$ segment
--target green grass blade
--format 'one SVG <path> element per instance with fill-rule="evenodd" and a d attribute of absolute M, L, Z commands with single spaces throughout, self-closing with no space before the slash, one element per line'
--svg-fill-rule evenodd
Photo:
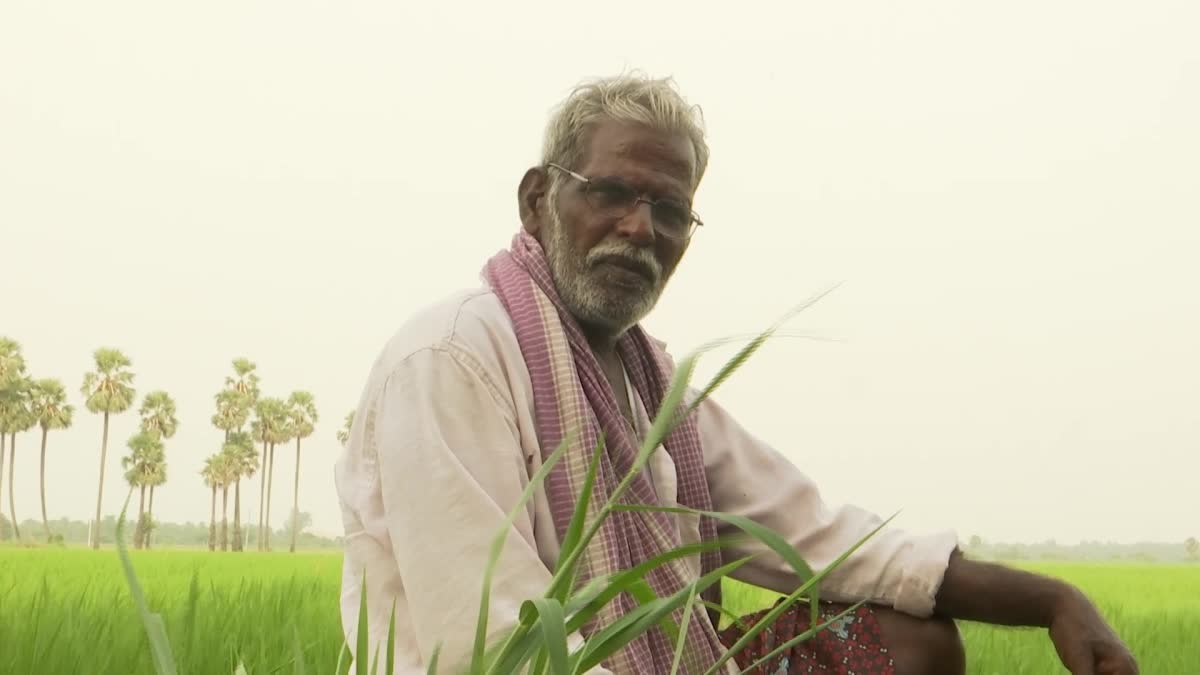
<path fill-rule="evenodd" d="M 520 672 L 521 666 L 536 658 L 541 649 L 543 636 L 540 631 L 527 630 L 513 640 L 507 641 L 503 644 L 503 650 L 497 648 L 497 654 L 493 655 L 489 672 L 505 675 Z"/>
<path fill-rule="evenodd" d="M 395 640 L 396 634 L 395 611 L 396 600 L 393 598 L 392 610 L 389 619 L 388 633 L 386 646 L 387 652 L 385 656 L 385 675 L 395 675 Z"/>
<path fill-rule="evenodd" d="M 548 653 L 543 645 L 537 649 L 533 658 L 533 665 L 529 671 L 529 675 L 545 675 L 548 665 Z"/>
<path fill-rule="evenodd" d="M 729 620 L 731 625 L 737 626 L 739 629 L 744 631 L 746 629 L 741 616 L 732 612 L 722 605 L 714 602 L 703 600 L 699 600 L 700 604 L 709 609 L 716 611 L 718 615 Z"/>
<path fill-rule="evenodd" d="M 292 647 L 294 667 L 293 670 L 296 675 L 306 675 L 306 671 L 304 653 L 299 631 L 295 623 L 292 624 L 293 634 Z"/>
<path fill-rule="evenodd" d="M 564 606 L 565 612 L 569 615 L 578 611 L 590 603 L 604 591 L 609 578 L 601 577 L 597 577 L 592 579 L 581 588 L 571 594 Z"/>
<path fill-rule="evenodd" d="M 826 576 L 835 570 L 851 555 L 876 534 L 889 524 L 899 513 L 899 511 L 883 521 L 842 553 L 828 565 L 799 587 L 797 590 L 808 594 L 811 590 L 822 582 Z"/>
<path fill-rule="evenodd" d="M 374 653 L 371 665 L 370 671 L 370 675 L 377 675 L 378 671 L 379 659 L 379 655 L 380 645 L 377 644 Z"/>
<path fill-rule="evenodd" d="M 568 603 L 568 611 L 571 616 L 568 622 L 568 631 L 572 632 L 579 629 L 605 605 L 620 593 L 629 590 L 640 582 L 644 584 L 644 578 L 651 570 L 676 559 L 687 557 L 722 548 L 729 545 L 734 540 L 726 539 L 720 539 L 711 541 L 697 542 L 675 548 L 670 551 L 658 555 L 634 567 L 611 576 L 607 579 L 599 592 L 579 610 L 574 610 L 573 604 Z"/>
<path fill-rule="evenodd" d="M 708 673 L 714 673 L 735 654 L 739 652 L 760 633 L 775 622 L 779 616 L 817 585 L 830 573 L 836 569 L 851 555 L 867 541 L 893 520 L 898 514 L 894 514 L 864 536 L 828 565 L 805 582 L 764 615 L 758 622 L 742 635 L 736 643 L 729 647 L 723 655 Z"/>
<path fill-rule="evenodd" d="M 188 663 L 188 658 L 194 651 L 196 632 L 196 614 L 199 601 L 199 572 L 194 568 L 190 583 L 184 623 L 184 629 L 186 636 L 185 651 L 181 661 Z"/>
<path fill-rule="evenodd" d="M 569 588 L 574 572 L 574 566 L 617 502 L 642 470 L 652 454 L 681 418 L 680 403 L 687 391 L 687 386 L 695 366 L 695 357 L 687 357 L 679 364 L 657 416 L 630 470 L 610 495 L 608 501 L 601 509 L 597 518 L 565 557 L 560 553 L 560 560 L 546 596 L 563 598 L 564 587 Z"/>
<path fill-rule="evenodd" d="M 149 640 L 155 670 L 158 675 L 175 675 L 177 671 L 170 645 L 161 616 L 150 611 L 135 571 L 124 540 L 124 528 L 127 509 L 132 490 L 130 490 L 117 522 L 116 535 L 117 550 L 126 579 Z"/>
<path fill-rule="evenodd" d="M 696 399 L 689 405 L 689 412 L 693 411 L 703 400 L 707 398 L 737 370 L 769 339 L 774 336 L 785 323 L 799 313 L 809 308 L 837 288 L 840 284 L 835 285 L 817 294 L 788 311 L 770 327 L 753 337 L 749 343 L 735 354 L 718 372 L 700 392 Z M 718 340 L 707 344 L 698 349 L 696 353 L 703 353 L 722 345 L 729 340 Z"/>
<path fill-rule="evenodd" d="M 353 657 L 348 644 L 344 639 L 335 668 L 335 675 L 346 675 L 349 669 L 349 661 Z"/>
<path fill-rule="evenodd" d="M 645 604 L 650 603 L 658 599 L 658 595 L 654 591 L 647 581 L 643 579 L 638 579 L 634 583 L 630 584 L 627 590 L 639 604 Z M 668 637 L 672 643 L 678 638 L 679 628 L 672 620 L 669 614 L 660 621 L 659 626 Z"/>
<path fill-rule="evenodd" d="M 609 504 L 615 504 L 635 478 L 642 470 L 652 454 L 658 448 L 679 422 L 683 420 L 686 412 L 681 406 L 696 364 L 696 355 L 691 355 L 682 359 L 677 367 L 671 383 L 648 433 L 643 442 L 632 468 L 613 492 L 609 500 Z"/>
<path fill-rule="evenodd" d="M 815 626 L 819 623 L 820 610 L 819 606 L 820 600 L 820 583 L 814 583 L 811 588 L 808 596 L 810 607 L 810 626 Z"/>
<path fill-rule="evenodd" d="M 582 536 L 588 510 L 590 507 L 594 484 L 600 460 L 605 450 L 603 433 L 597 442 L 588 471 L 568 527 L 564 535 L 555 569 L 556 574 L 569 562 L 579 560 L 574 554 Z M 574 573 L 571 573 L 570 579 L 551 595 L 561 602 L 565 601 L 574 583 Z M 577 568 L 572 567 L 572 572 Z"/>
<path fill-rule="evenodd" d="M 641 566 L 609 577 L 593 579 L 579 591 L 572 595 L 564 609 L 570 617 L 567 624 L 567 634 L 574 633 L 595 613 L 622 590 L 639 581 L 646 570 L 663 561 L 697 553 L 707 547 L 719 546 L 722 542 L 706 542 L 702 544 L 694 544 L 660 555 L 661 561 L 648 561 Z M 525 634 L 514 641 L 504 658 L 496 660 L 490 672 L 506 674 L 518 672 L 521 664 L 528 662 L 536 652 L 540 641 L 540 634 L 535 632 Z M 571 657 L 571 672 L 577 672 L 583 647 L 578 647 Z M 700 593 L 717 580 L 704 580 L 698 587 Z M 642 604 L 638 611 L 647 611 Z M 589 641 L 594 640 L 597 636 L 590 636 Z M 663 616 L 669 621 L 669 613 Z M 732 564 L 740 566 L 742 561 Z"/>
<path fill-rule="evenodd" d="M 687 629 L 690 624 L 691 618 L 691 614 L 695 605 L 697 596 L 695 584 L 692 584 L 686 601 L 684 607 L 684 611 L 678 634 L 676 641 L 675 648 L 670 675 L 677 675 L 688 633 Z"/>
<path fill-rule="evenodd" d="M 568 663 L 567 633 L 562 605 L 554 598 L 536 598 L 528 601 L 536 609 L 542 629 L 545 651 L 548 657 L 548 662 L 551 673 L 558 674 L 567 673 Z"/>
<path fill-rule="evenodd" d="M 692 584 L 669 596 L 638 607 L 592 636 L 580 649 L 582 655 L 578 667 L 584 672 L 600 664 L 612 654 L 621 649 L 635 638 L 659 623 L 662 619 L 681 607 L 691 592 L 701 593 L 749 561 L 749 556 L 724 565 L 701 577 Z"/>
<path fill-rule="evenodd" d="M 689 412 L 694 411 L 704 399 L 708 398 L 713 392 L 752 356 L 773 334 L 773 329 L 769 329 L 757 335 L 728 361 L 699 393 L 697 397 L 689 404 Z"/>
<path fill-rule="evenodd" d="M 487 562 L 484 568 L 480 605 L 470 667 L 470 675 L 482 675 L 486 667 L 485 657 L 492 576 L 508 536 L 517 517 L 537 488 L 542 484 L 552 468 L 561 458 L 569 446 L 573 435 L 568 433 L 530 480 L 522 494 L 493 539 Z M 520 637 L 529 627 L 523 621 L 511 633 L 499 653 L 499 658 L 503 658 L 509 644 Z"/>
<path fill-rule="evenodd" d="M 435 646 L 431 655 L 427 670 L 427 675 L 436 675 L 437 673 L 438 662 L 442 645 L 439 641 Z"/>
<path fill-rule="evenodd" d="M 521 636 L 511 644 L 504 644 L 509 649 L 501 660 L 494 654 L 490 655 L 493 665 L 489 671 L 506 675 L 520 671 L 521 664 L 528 662 L 545 650 L 540 649 L 541 637 L 540 632 L 532 630 Z M 592 579 L 580 589 L 570 596 L 564 608 L 564 614 L 571 615 L 588 606 L 602 593 L 610 589 L 607 585 L 612 576 Z M 526 621 L 533 620 L 527 610 L 522 618 Z M 568 627 L 567 632 L 571 633 L 574 629 Z M 494 650 L 499 651 L 499 645 Z"/>
<path fill-rule="evenodd" d="M 756 668 L 779 654 L 796 645 L 811 638 L 842 618 L 854 612 L 867 601 L 863 600 L 856 603 L 824 623 L 812 622 L 808 630 L 784 642 L 743 670 L 747 672 L 754 672 Z"/>
<path fill-rule="evenodd" d="M 357 624 L 357 647 L 354 655 L 357 675 L 368 675 L 368 637 L 368 623 L 367 586 L 364 569 L 362 574 L 359 614 Z"/>
<path fill-rule="evenodd" d="M 695 510 L 684 507 L 665 507 L 641 505 L 615 505 L 613 510 L 620 511 L 643 512 L 660 512 L 678 514 L 689 514 L 709 517 L 726 522 L 737 527 L 747 534 L 756 538 L 765 544 L 789 564 L 795 573 L 802 581 L 810 578 L 815 574 L 811 568 L 782 536 L 770 529 L 744 516 L 720 512 Z"/>

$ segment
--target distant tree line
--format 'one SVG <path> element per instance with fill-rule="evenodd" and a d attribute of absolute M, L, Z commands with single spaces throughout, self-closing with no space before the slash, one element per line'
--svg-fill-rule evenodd
<path fill-rule="evenodd" d="M 160 546 L 206 548 L 208 542 L 209 524 L 201 522 L 191 523 L 155 522 L 152 527 L 155 541 Z M 61 518 L 48 521 L 54 534 L 52 543 L 74 546 L 85 546 L 89 544 L 89 522 Z M 342 541 L 340 537 L 331 538 L 319 536 L 304 530 L 312 520 L 308 513 L 302 512 L 297 547 L 304 550 L 341 548 Z M 106 516 L 101 523 L 100 532 L 106 541 L 115 541 L 116 521 L 115 516 Z M 0 539 L 11 540 L 13 532 L 9 518 L 0 513 Z M 39 520 L 27 519 L 18 524 L 21 529 L 31 529 L 43 525 Z M 273 533 L 281 537 L 291 535 L 291 520 Z M 257 546 L 257 531 L 246 530 L 247 546 Z M 131 536 L 127 528 L 126 537 Z"/>
<path fill-rule="evenodd" d="M 222 437 L 217 451 L 207 458 L 199 477 L 210 490 L 210 519 L 203 544 L 212 549 L 240 551 L 250 541 L 259 550 L 272 550 L 272 539 L 290 538 L 289 550 L 294 551 L 302 543 L 299 513 L 299 480 L 302 442 L 313 434 L 319 415 L 312 395 L 306 391 L 295 391 L 285 398 L 261 397 L 255 363 L 243 358 L 233 359 L 233 375 L 224 377 L 225 386 L 214 396 L 215 412 L 210 420 Z M 47 516 L 46 458 L 50 431 L 68 428 L 75 418 L 75 406 L 68 403 L 67 388 L 57 379 L 34 379 L 29 373 L 19 342 L 0 335 L 0 495 L 4 493 L 7 454 L 8 515 L 1 521 L 0 540 L 26 540 L 38 523 L 18 519 L 14 496 L 18 435 L 35 430 L 40 436 L 40 484 L 42 541 L 76 541 L 63 528 L 76 521 L 50 521 Z M 149 548 L 152 540 L 168 545 L 167 524 L 157 524 L 153 516 L 155 491 L 168 481 L 166 442 L 174 436 L 179 426 L 174 399 L 164 390 L 147 392 L 138 408 L 139 429 L 126 443 L 129 453 L 121 458 L 124 480 L 137 496 L 137 513 L 132 538 L 134 548 Z M 137 401 L 131 360 L 118 349 L 100 348 L 93 353 L 95 369 L 84 375 L 80 389 L 85 409 L 103 418 L 95 516 L 92 522 L 102 523 L 90 533 L 84 523 L 84 539 L 93 549 L 114 538 L 113 516 L 102 516 L 111 417 L 132 409 Z M 290 529 L 275 531 L 270 520 L 275 450 L 294 441 L 296 454 L 292 507 L 287 517 Z M 258 526 L 252 534 L 242 531 L 241 496 L 243 478 L 250 482 L 257 472 L 259 479 Z M 336 435 L 344 445 L 349 436 L 352 413 Z M 231 487 L 234 496 L 232 529 L 229 522 L 228 502 Z M 220 528 L 217 517 L 217 497 L 221 498 Z M 256 447 L 261 442 L 261 458 Z"/>
<path fill-rule="evenodd" d="M 1035 543 L 1009 543 L 985 541 L 975 534 L 962 546 L 967 554 L 977 559 L 1011 561 L 1027 560 L 1032 561 L 1116 561 L 1176 563 L 1181 562 L 1200 563 L 1200 544 L 1194 536 L 1180 543 L 1160 542 L 1143 542 L 1128 544 L 1090 540 L 1068 545 L 1059 544 L 1053 539 Z"/>

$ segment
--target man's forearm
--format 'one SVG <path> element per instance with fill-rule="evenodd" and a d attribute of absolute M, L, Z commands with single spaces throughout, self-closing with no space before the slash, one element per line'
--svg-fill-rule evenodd
<path fill-rule="evenodd" d="M 935 598 L 935 614 L 951 618 L 1014 626 L 1033 626 L 1048 627 L 1057 608 L 1077 593 L 1072 587 L 1060 581 L 990 563 L 968 560 L 956 549 L 952 554 L 940 588 Z"/>

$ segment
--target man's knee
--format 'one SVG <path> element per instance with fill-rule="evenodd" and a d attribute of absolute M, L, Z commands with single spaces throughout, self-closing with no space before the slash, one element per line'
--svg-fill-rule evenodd
<path fill-rule="evenodd" d="M 939 618 L 921 619 L 897 612 L 885 610 L 878 612 L 882 635 L 894 661 L 896 675 L 964 675 L 966 658 L 962 640 L 956 625 L 952 620 Z"/>

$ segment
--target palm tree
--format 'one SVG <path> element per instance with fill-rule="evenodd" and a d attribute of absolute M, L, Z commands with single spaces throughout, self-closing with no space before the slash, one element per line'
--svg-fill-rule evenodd
<path fill-rule="evenodd" d="M 133 386 L 134 374 L 126 369 L 131 366 L 131 360 L 118 350 L 109 348 L 99 348 L 93 354 L 96 370 L 86 374 L 81 389 L 89 411 L 103 414 L 103 426 L 98 491 L 92 541 L 92 549 L 98 549 L 100 544 L 100 523 L 110 416 L 128 410 L 133 404 L 136 392 Z"/>
<path fill-rule="evenodd" d="M 147 393 L 139 410 L 142 430 L 155 435 L 162 439 L 171 439 L 177 431 L 176 404 L 167 392 L 160 390 Z"/>
<path fill-rule="evenodd" d="M 17 385 L 24 382 L 25 366 L 20 344 L 8 337 L 0 336 L 0 492 L 2 492 L 8 432 L 8 420 L 10 405 L 19 401 L 19 389 Z"/>
<path fill-rule="evenodd" d="M 178 427 L 175 403 L 167 392 L 160 390 L 149 392 L 144 398 L 139 413 L 141 420 L 141 429 L 146 432 L 155 435 L 161 440 L 173 437 Z M 149 547 L 153 521 L 154 488 L 166 482 L 165 453 L 162 462 L 158 463 L 149 482 L 149 503 L 147 516 L 148 528 L 144 545 Z"/>
<path fill-rule="evenodd" d="M 74 407 L 66 403 L 66 389 L 60 381 L 52 379 L 43 379 L 34 383 L 31 396 L 30 411 L 42 431 L 40 467 L 40 488 L 42 519 L 48 543 L 51 538 L 47 515 L 45 477 L 47 438 L 50 429 L 66 429 L 71 425 Z"/>
<path fill-rule="evenodd" d="M 163 446 L 161 439 L 154 434 L 140 431 L 129 440 L 127 445 L 131 452 L 120 460 L 125 471 L 125 477 L 130 486 L 139 490 L 139 514 L 134 536 L 134 548 L 142 548 L 145 538 L 147 527 L 145 516 L 145 504 L 146 490 L 153 478 L 156 464 L 161 461 Z"/>
<path fill-rule="evenodd" d="M 229 465 L 226 476 L 234 486 L 235 490 L 234 522 L 233 533 L 234 537 L 233 546 L 233 551 L 242 551 L 243 545 L 240 524 L 240 483 L 242 478 L 252 477 L 259 467 L 258 460 L 252 440 L 245 432 L 232 432 L 228 443 L 224 444 L 222 451 Z"/>
<path fill-rule="evenodd" d="M 0 437 L 8 435 L 9 457 L 8 485 L 11 522 L 16 541 L 20 541 L 21 537 L 15 510 L 14 485 L 15 465 L 15 440 L 17 434 L 29 430 L 37 423 L 30 409 L 30 399 L 33 382 L 27 377 L 11 380 L 6 390 L 5 400 L 0 416 Z"/>
<path fill-rule="evenodd" d="M 233 360 L 232 364 L 235 372 L 235 377 L 226 377 L 225 382 L 227 389 L 238 393 L 253 403 L 259 399 L 259 377 L 255 372 L 256 364 L 241 356 Z"/>
<path fill-rule="evenodd" d="M 215 395 L 216 411 L 211 419 L 212 425 L 225 432 L 225 441 L 228 441 L 230 432 L 242 430 L 248 419 L 250 408 L 244 395 L 230 389 L 224 389 Z"/>
<path fill-rule="evenodd" d="M 246 358 L 235 358 L 232 363 L 234 375 L 225 377 L 225 387 L 215 396 L 216 412 L 212 418 L 213 425 L 224 432 L 224 443 L 228 444 L 233 433 L 242 431 L 259 396 L 259 379 L 255 371 L 257 366 Z M 242 550 L 243 539 L 241 535 L 240 508 L 240 479 L 235 487 L 234 551 Z"/>
<path fill-rule="evenodd" d="M 340 428 L 337 432 L 337 440 L 344 446 L 348 443 L 355 416 L 355 411 L 352 410 L 346 415 L 343 427 Z"/>
<path fill-rule="evenodd" d="M 255 405 L 256 419 L 251 422 L 250 431 L 253 442 L 262 444 L 262 452 L 260 465 L 265 468 L 260 475 L 260 507 L 258 513 L 258 519 L 256 544 L 259 551 L 263 550 L 263 516 L 266 499 L 266 467 L 268 463 L 268 450 L 270 434 L 270 430 L 262 411 L 262 401 Z"/>
<path fill-rule="evenodd" d="M 301 440 L 308 437 L 313 433 L 315 425 L 318 420 L 318 415 L 312 394 L 305 391 L 298 391 L 292 393 L 288 400 L 291 431 L 296 441 L 296 460 L 295 467 L 292 518 L 292 534 L 289 552 L 295 552 L 299 526 L 298 492 L 301 453 L 300 455 Z"/>
<path fill-rule="evenodd" d="M 204 467 L 200 472 L 204 484 L 211 489 L 210 522 L 208 545 L 208 549 L 214 552 L 216 545 L 216 523 L 215 516 L 217 491 L 220 484 L 220 454 L 215 454 L 206 458 Z"/>
<path fill-rule="evenodd" d="M 156 526 L 153 516 L 154 495 L 155 487 L 163 485 L 167 479 L 167 463 L 165 459 L 165 452 L 159 452 L 155 458 L 146 479 L 146 484 L 149 488 L 149 497 L 147 506 L 145 531 L 143 544 L 145 548 L 150 549 L 151 536 Z"/>
<path fill-rule="evenodd" d="M 24 376 L 26 368 L 20 344 L 11 338 L 0 336 L 0 395 L 4 394 L 8 389 Z M 4 401 L 0 397 L 0 402 Z"/>
<path fill-rule="evenodd" d="M 258 550 L 268 550 L 269 543 L 270 502 L 273 474 L 272 470 L 274 450 L 276 444 L 290 440 L 289 423 L 289 409 L 286 402 L 277 398 L 265 398 L 259 400 L 255 407 L 255 419 L 251 425 L 253 440 L 263 444 L 260 481 L 260 503 L 258 535 Z"/>
<path fill-rule="evenodd" d="M 273 473 L 276 446 L 288 443 L 294 436 L 293 421 L 287 401 L 278 400 L 278 404 L 273 405 L 273 412 L 276 416 L 275 424 L 271 425 L 270 448 L 270 454 L 267 472 L 267 495 L 264 528 L 264 547 L 266 551 L 271 551 L 271 536 L 272 532 L 270 524 L 273 487 Z"/>
<path fill-rule="evenodd" d="M 221 532 L 221 551 L 228 551 L 230 547 L 228 521 L 228 497 L 230 485 L 236 486 L 239 478 L 236 454 L 235 452 L 227 452 L 223 449 L 219 454 L 220 460 L 218 473 L 222 489 L 222 504 L 223 516 Z M 234 546 L 235 551 L 241 551 L 241 546 L 239 542 Z"/>

